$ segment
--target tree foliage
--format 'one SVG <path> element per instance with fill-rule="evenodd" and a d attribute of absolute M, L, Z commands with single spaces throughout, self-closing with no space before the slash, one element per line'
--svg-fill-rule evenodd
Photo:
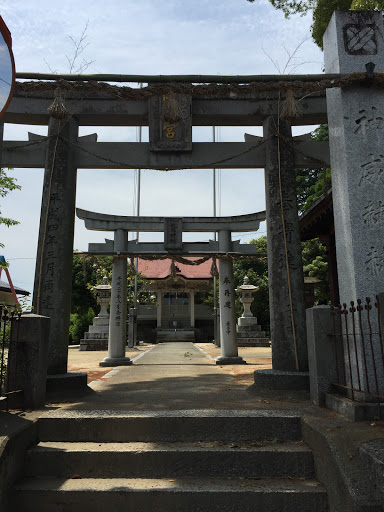
<path fill-rule="evenodd" d="M 331 172 L 329 168 L 312 169 L 307 168 L 303 169 L 296 169 L 296 184 L 298 208 L 300 213 L 304 212 L 307 209 L 323 194 L 331 187 Z M 328 141 L 328 125 L 323 124 L 312 132 L 312 139 L 318 141 Z"/>
<path fill-rule="evenodd" d="M 335 10 L 384 10 L 384 0 L 269 0 L 274 7 L 283 11 L 285 16 L 288 17 L 293 14 L 299 14 L 303 15 L 312 9 L 313 15 L 312 36 L 316 44 L 321 48 L 323 47 L 322 39 L 325 31 L 328 25 L 332 15 Z M 254 0 L 247 0 L 250 2 L 254 2 Z"/>
<path fill-rule="evenodd" d="M 4 169 L 0 169 L 0 197 L 5 198 L 10 191 L 17 190 L 21 189 L 20 185 L 17 185 L 16 181 L 17 181 L 15 177 L 8 176 Z M 18 221 L 0 216 L 0 224 L 4 224 L 9 227 L 20 223 Z"/>

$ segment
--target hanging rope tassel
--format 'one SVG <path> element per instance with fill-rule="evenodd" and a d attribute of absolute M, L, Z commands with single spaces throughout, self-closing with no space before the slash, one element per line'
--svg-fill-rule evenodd
<path fill-rule="evenodd" d="M 300 118 L 303 115 L 296 100 L 294 96 L 294 91 L 290 88 L 286 93 L 286 97 L 283 103 L 281 113 L 281 117 L 288 120 Z"/>
<path fill-rule="evenodd" d="M 216 258 L 213 258 L 210 272 L 213 278 L 214 277 L 219 277 L 219 273 L 216 262 Z"/>
<path fill-rule="evenodd" d="M 54 93 L 54 99 L 52 104 L 48 107 L 48 111 L 53 118 L 57 119 L 65 119 L 71 116 L 71 115 L 67 108 L 66 108 L 64 100 L 61 89 L 57 87 Z"/>
<path fill-rule="evenodd" d="M 171 124 L 179 122 L 182 118 L 182 113 L 181 108 L 176 98 L 175 93 L 171 90 L 170 92 L 163 96 L 162 116 L 165 121 Z"/>

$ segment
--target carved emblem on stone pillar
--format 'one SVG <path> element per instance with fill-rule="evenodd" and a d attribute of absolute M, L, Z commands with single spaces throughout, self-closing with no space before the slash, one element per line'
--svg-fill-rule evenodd
<path fill-rule="evenodd" d="M 348 24 L 343 27 L 344 44 L 346 52 L 351 55 L 373 55 L 377 54 L 377 43 L 375 29 L 375 25 L 371 24 L 364 25 L 360 24 Z"/>

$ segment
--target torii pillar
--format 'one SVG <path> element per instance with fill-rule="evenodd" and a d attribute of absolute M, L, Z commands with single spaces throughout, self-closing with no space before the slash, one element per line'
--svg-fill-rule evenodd
<path fill-rule="evenodd" d="M 51 321 L 48 362 L 48 375 L 67 374 L 67 369 L 72 272 L 76 185 L 77 171 L 75 159 L 76 148 L 70 143 L 76 144 L 78 139 L 78 121 L 73 117 L 64 120 L 60 120 L 50 117 L 48 128 L 48 136 L 39 235 L 36 265 L 33 301 L 33 309 L 35 313 L 50 317 Z"/>
<path fill-rule="evenodd" d="M 304 389 L 309 387 L 308 360 L 305 313 L 304 282 L 302 265 L 301 244 L 298 216 L 294 159 L 294 153 L 290 123 L 283 119 L 272 116 L 265 120 L 264 125 L 266 205 L 270 317 L 272 352 L 272 370 L 259 370 L 254 373 L 254 389 L 264 388 L 275 389 Z"/>
<path fill-rule="evenodd" d="M 234 285 L 233 262 L 229 260 L 219 259 L 219 294 L 220 316 L 220 327 L 221 355 L 215 359 L 216 364 L 220 365 L 225 364 L 246 364 L 242 357 L 238 355 L 235 307 L 235 294 Z M 228 230 L 219 230 L 218 235 L 219 252 L 229 253 L 231 249 L 231 232 Z"/>

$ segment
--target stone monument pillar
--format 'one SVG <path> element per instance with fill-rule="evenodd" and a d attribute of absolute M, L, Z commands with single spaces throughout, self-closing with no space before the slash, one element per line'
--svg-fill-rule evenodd
<path fill-rule="evenodd" d="M 290 123 L 286 120 L 270 117 L 265 120 L 264 127 L 264 142 L 266 154 L 265 173 L 267 229 L 268 264 L 270 313 L 273 370 L 293 372 L 308 370 L 308 363 L 305 316 L 304 284 L 301 253 L 301 243 L 298 218 L 294 164 L 294 155 Z"/>
<path fill-rule="evenodd" d="M 114 257 L 112 276 L 112 288 L 110 312 L 108 355 L 100 364 L 100 366 L 107 367 L 131 365 L 132 363 L 129 357 L 125 357 L 126 335 L 127 311 L 127 257 L 124 255 L 118 255 Z M 122 252 L 127 250 L 127 231 L 118 228 L 114 235 L 114 252 Z"/>
<path fill-rule="evenodd" d="M 359 298 L 363 300 L 368 296 L 374 299 L 375 295 L 384 290 L 384 203 L 383 195 L 384 175 L 384 158 L 383 154 L 384 138 L 384 90 L 371 84 L 368 80 L 365 84 L 358 83 L 343 89 L 337 88 L 327 90 L 327 100 L 332 176 L 332 188 L 340 298 L 341 304 Z M 359 11 L 335 11 L 324 36 L 325 73 L 339 73 L 366 72 L 366 65 L 370 62 L 375 64 L 374 72 L 384 72 L 384 42 L 383 21 L 381 12 Z"/>
<path fill-rule="evenodd" d="M 366 296 L 375 301 L 375 296 L 384 290 L 384 201 L 383 196 L 384 174 L 384 92 L 381 86 L 375 86 L 368 74 L 363 82 L 341 88 L 327 89 L 327 105 L 329 129 L 336 250 L 340 297 L 340 302 L 349 304 L 351 300 L 361 299 L 364 304 Z M 384 37 L 382 13 L 370 11 L 335 11 L 324 35 L 325 73 L 367 73 L 374 67 L 374 72 L 384 72 Z M 362 341 L 358 339 L 358 352 L 367 359 L 368 375 L 373 381 L 372 354 L 368 347 L 364 353 Z M 375 338 L 376 348 L 379 356 L 379 340 Z M 373 333 L 378 330 L 372 317 Z M 365 370 L 361 364 L 360 374 Z M 366 379 L 361 378 L 364 387 Z"/>
<path fill-rule="evenodd" d="M 244 309 L 242 316 L 237 320 L 237 336 L 238 346 L 248 346 L 269 347 L 270 343 L 269 339 L 265 337 L 265 332 L 260 330 L 262 326 L 258 325 L 257 318 L 253 316 L 250 308 L 253 301 L 253 294 L 260 288 L 250 284 L 247 276 L 245 276 L 243 284 L 234 291 L 242 295 L 240 301 L 243 305 Z"/>
<path fill-rule="evenodd" d="M 246 364 L 242 357 L 238 356 L 235 309 L 233 263 L 223 259 L 219 259 L 219 294 L 220 316 L 220 327 L 221 355 L 215 359 L 216 364 Z M 226 230 L 218 231 L 219 252 L 229 252 L 231 248 L 231 232 Z"/>
<path fill-rule="evenodd" d="M 64 120 L 59 120 L 51 117 L 49 121 L 47 147 L 38 246 L 36 264 L 33 300 L 33 309 L 36 314 L 51 317 L 48 363 L 48 374 L 66 374 L 67 370 L 69 321 L 70 313 L 72 268 L 76 185 L 77 171 L 75 157 L 76 148 L 70 142 L 77 144 L 78 136 L 78 123 L 74 117 Z"/>
<path fill-rule="evenodd" d="M 84 333 L 84 339 L 80 340 L 79 350 L 84 351 L 102 351 L 108 349 L 109 321 L 109 314 L 107 310 L 111 297 L 111 287 L 108 282 L 108 278 L 105 276 L 101 285 L 99 285 L 93 288 L 98 294 L 98 302 L 101 308 L 98 316 L 93 319 L 93 324 L 89 326 L 88 332 Z"/>

